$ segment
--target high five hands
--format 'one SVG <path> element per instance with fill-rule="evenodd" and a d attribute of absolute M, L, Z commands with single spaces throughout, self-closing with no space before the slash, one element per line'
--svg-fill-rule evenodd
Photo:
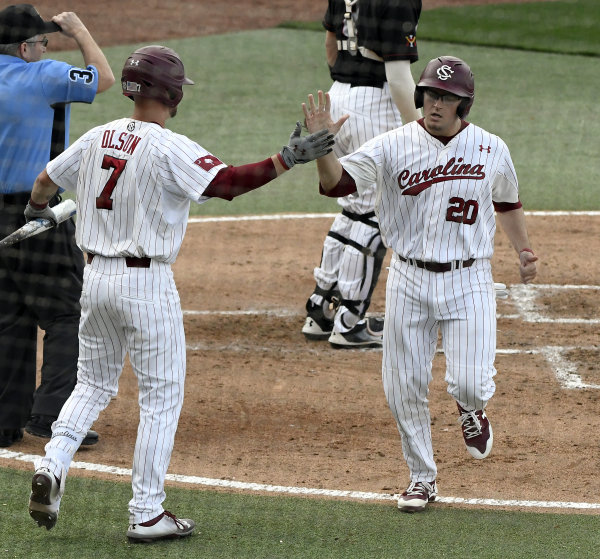
<path fill-rule="evenodd" d="M 315 100 L 312 94 L 308 94 L 308 105 L 302 102 L 302 107 L 305 117 L 305 124 L 309 132 L 312 133 L 325 128 L 332 134 L 336 134 L 344 123 L 349 117 L 349 115 L 342 116 L 336 123 L 331 120 L 330 109 L 331 105 L 329 93 L 318 90 L 318 106 L 315 105 Z"/>

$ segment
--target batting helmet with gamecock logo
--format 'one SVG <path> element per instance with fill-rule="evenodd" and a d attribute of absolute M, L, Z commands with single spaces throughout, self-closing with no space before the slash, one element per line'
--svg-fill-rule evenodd
<path fill-rule="evenodd" d="M 458 58 L 450 56 L 441 56 L 430 61 L 425 68 L 416 86 L 414 96 L 415 104 L 416 108 L 422 108 L 423 104 L 424 89 L 429 88 L 434 88 L 446 91 L 460 97 L 464 98 L 457 110 L 457 113 L 460 118 L 465 118 L 468 114 L 473 104 L 474 98 L 474 79 L 470 68 L 467 63 Z"/>
<path fill-rule="evenodd" d="M 132 98 L 138 96 L 157 100 L 170 107 L 177 107 L 183 96 L 182 86 L 186 84 L 190 85 L 195 83 L 186 77 L 183 64 L 177 53 L 168 47 L 156 45 L 150 45 L 138 49 L 129 56 L 123 68 L 121 80 L 123 95 Z"/>

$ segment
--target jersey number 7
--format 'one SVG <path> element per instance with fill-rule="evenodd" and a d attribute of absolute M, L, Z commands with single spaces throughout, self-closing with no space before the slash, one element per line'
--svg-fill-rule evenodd
<path fill-rule="evenodd" d="M 104 155 L 101 165 L 102 169 L 112 169 L 112 172 L 100 195 L 96 199 L 96 208 L 100 209 L 113 210 L 113 202 L 111 196 L 117 184 L 119 178 L 125 167 L 127 160 L 123 159 L 119 159 L 108 155 Z"/>

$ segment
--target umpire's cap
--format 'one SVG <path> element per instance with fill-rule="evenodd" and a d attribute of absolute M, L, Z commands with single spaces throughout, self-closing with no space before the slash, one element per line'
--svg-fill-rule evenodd
<path fill-rule="evenodd" d="M 51 21 L 44 21 L 34 6 L 27 4 L 19 4 L 17 5 L 11 5 L 0 11 L 0 44 L 7 44 L 20 43 L 30 38 L 39 34 L 45 34 L 60 31 L 60 26 Z"/>
<path fill-rule="evenodd" d="M 130 55 L 125 63 L 122 73 L 121 82 L 123 94 L 131 98 L 138 96 L 157 100 L 170 107 L 177 107 L 183 96 L 182 85 L 195 83 L 186 77 L 183 64 L 177 53 L 168 47 L 157 45 L 150 45 L 138 49 Z"/>
<path fill-rule="evenodd" d="M 423 102 L 424 89 L 429 88 L 434 88 L 446 91 L 458 96 L 464 98 L 457 110 L 457 113 L 460 118 L 465 118 L 469 112 L 474 102 L 474 79 L 470 68 L 467 63 L 460 59 L 452 56 L 441 56 L 431 60 L 425 68 L 416 86 L 414 96 L 416 109 L 423 107 Z"/>

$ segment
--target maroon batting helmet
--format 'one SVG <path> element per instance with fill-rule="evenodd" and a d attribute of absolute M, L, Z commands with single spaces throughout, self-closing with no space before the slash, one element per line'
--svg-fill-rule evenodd
<path fill-rule="evenodd" d="M 128 97 L 132 98 L 137 95 L 143 97 L 157 100 L 170 107 L 177 107 L 183 96 L 182 85 L 195 83 L 185 76 L 183 63 L 175 51 L 165 46 L 152 45 L 140 48 L 131 54 L 125 63 L 122 73 L 121 81 L 123 94 Z"/>
<path fill-rule="evenodd" d="M 423 102 L 424 89 L 429 88 L 434 88 L 446 91 L 463 98 L 463 100 L 457 109 L 457 113 L 460 118 L 465 118 L 469 112 L 474 100 L 474 79 L 470 67 L 462 60 L 458 58 L 450 56 L 441 56 L 430 61 L 425 68 L 416 86 L 414 95 L 415 105 L 417 109 L 423 107 Z"/>

